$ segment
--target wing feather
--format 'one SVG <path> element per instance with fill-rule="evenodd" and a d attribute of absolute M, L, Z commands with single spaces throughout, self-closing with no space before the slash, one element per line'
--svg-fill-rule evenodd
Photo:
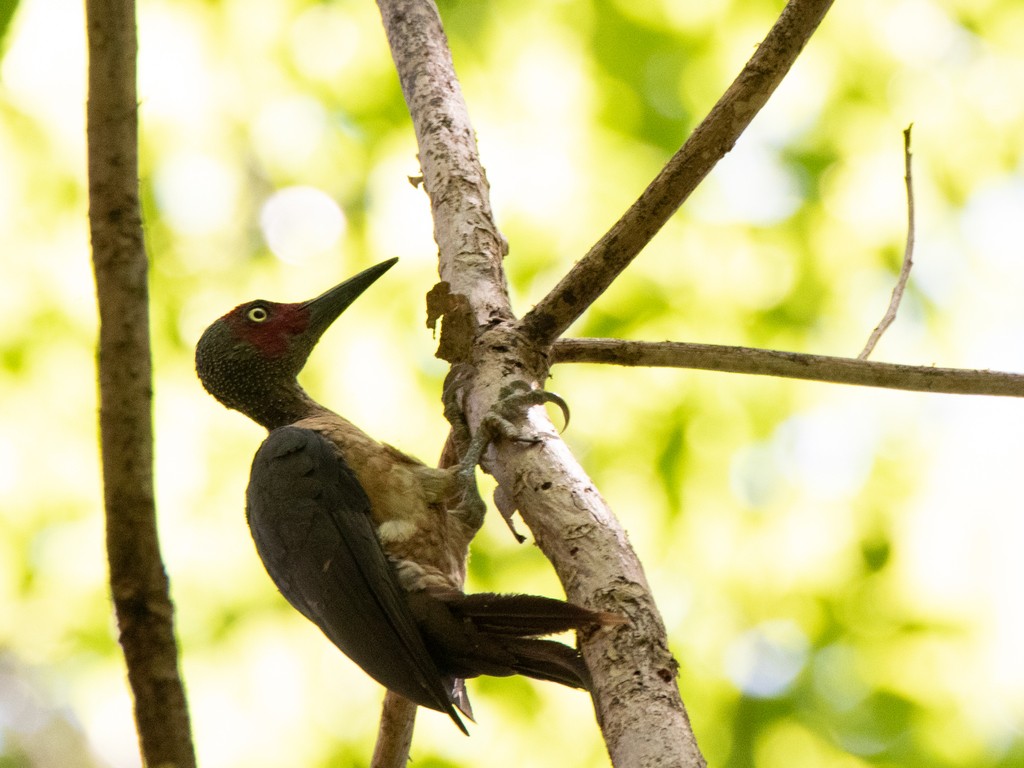
<path fill-rule="evenodd" d="M 465 727 L 454 708 L 451 692 L 455 681 L 443 677 L 429 654 L 395 574 L 377 539 L 370 515 L 370 503 L 360 483 L 331 443 L 317 431 L 285 426 L 272 431 L 255 456 L 247 493 L 247 519 L 259 554 L 271 578 L 288 602 L 316 625 L 344 653 L 380 683 L 416 703 L 448 714 L 465 733 Z"/>

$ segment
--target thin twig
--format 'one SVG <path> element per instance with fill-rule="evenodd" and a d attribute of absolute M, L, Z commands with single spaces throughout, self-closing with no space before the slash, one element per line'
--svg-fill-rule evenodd
<path fill-rule="evenodd" d="M 134 704 L 140 747 L 145 765 L 190 768 L 195 765 L 186 700 L 179 672 L 168 581 L 161 558 L 156 524 L 152 470 L 152 377 L 149 342 L 147 268 L 138 195 L 136 64 L 137 47 L 134 0 L 86 0 L 86 12 L 89 50 L 87 124 L 90 230 L 100 320 L 98 352 L 101 446 L 106 514 L 106 539 L 111 591 Z"/>
<path fill-rule="evenodd" d="M 552 343 L 599 297 L 650 241 L 717 163 L 728 152 L 780 83 L 832 4 L 832 0 L 790 0 L 777 21 L 739 75 L 680 149 L 630 208 L 551 291 L 523 319 L 522 328 L 530 338 L 543 345 Z"/>
<path fill-rule="evenodd" d="M 905 186 L 906 184 L 908 225 L 906 242 L 900 274 L 892 293 L 889 305 L 882 319 L 873 331 L 857 359 L 864 360 L 868 358 L 882 335 L 894 321 L 907 284 L 913 264 L 912 260 L 915 237 L 915 213 L 912 172 L 911 134 L 912 124 L 904 130 Z"/>
<path fill-rule="evenodd" d="M 979 370 L 893 364 L 857 359 L 741 347 L 675 342 L 643 342 L 612 339 L 585 338 L 559 340 L 553 347 L 552 358 L 554 363 L 601 363 L 628 366 L 685 368 L 782 377 L 825 382 L 924 392 L 1024 397 L 1024 374 Z"/>

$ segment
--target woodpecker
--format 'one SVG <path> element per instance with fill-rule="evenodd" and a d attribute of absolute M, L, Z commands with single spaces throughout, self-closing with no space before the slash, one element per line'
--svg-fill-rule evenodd
<path fill-rule="evenodd" d="M 473 720 L 463 680 L 480 675 L 505 676 L 519 674 L 582 689 L 591 688 L 590 675 L 578 649 L 541 637 L 566 630 L 584 630 L 621 623 L 621 617 L 549 598 L 514 594 L 465 594 L 461 591 L 469 543 L 483 521 L 483 508 L 471 477 L 475 463 L 437 469 L 375 439 L 307 394 L 296 379 L 321 336 L 350 304 L 398 261 L 394 258 L 369 268 L 313 299 L 295 304 L 256 300 L 240 305 L 213 323 L 202 335 L 196 347 L 196 371 L 205 389 L 224 406 L 239 411 L 270 432 L 254 457 L 246 498 L 246 517 L 258 553 L 269 575 L 287 601 L 320 629 L 343 652 L 379 683 L 421 706 L 446 713 L 464 733 L 469 733 L 458 712 Z"/>

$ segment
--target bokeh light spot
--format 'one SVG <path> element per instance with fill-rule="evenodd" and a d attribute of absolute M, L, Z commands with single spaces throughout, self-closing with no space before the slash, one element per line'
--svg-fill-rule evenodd
<path fill-rule="evenodd" d="M 742 634 L 731 643 L 726 652 L 725 663 L 726 674 L 739 690 L 754 698 L 774 698 L 786 692 L 803 669 L 807 660 L 809 643 L 805 634 L 795 623 L 787 620 L 772 620 L 764 623 Z"/>
<path fill-rule="evenodd" d="M 269 197 L 263 205 L 260 216 L 260 225 L 269 247 L 278 258 L 288 263 L 299 263 L 327 251 L 336 245 L 344 232 L 346 225 L 345 216 L 336 202 L 321 190 L 307 186 L 295 186 L 279 190 Z"/>
<path fill-rule="evenodd" d="M 180 233 L 192 235 L 210 234 L 229 226 L 237 209 L 240 183 L 236 170 L 208 154 L 185 151 L 170 156 L 158 169 L 155 176 L 155 191 L 158 203 L 169 224 Z"/>

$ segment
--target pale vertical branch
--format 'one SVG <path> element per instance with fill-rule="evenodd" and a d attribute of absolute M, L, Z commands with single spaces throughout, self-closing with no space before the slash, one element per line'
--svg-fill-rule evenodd
<path fill-rule="evenodd" d="M 479 158 L 474 134 L 454 71 L 446 37 L 434 2 L 378 0 L 382 21 L 417 136 L 424 185 L 431 203 L 435 239 L 440 249 L 440 274 L 460 292 L 467 293 L 467 285 L 483 286 L 485 292 L 476 291 L 479 301 L 473 306 L 478 324 L 487 322 L 489 318 L 506 319 L 511 316 L 501 261 L 507 247 L 491 216 L 487 180 Z M 384 761 L 379 768 L 401 768 L 408 758 L 416 707 L 399 707 L 387 696 L 375 751 Z M 458 269 L 454 269 L 454 252 L 465 256 Z"/>
<path fill-rule="evenodd" d="M 136 722 L 143 760 L 149 766 L 189 768 L 195 765 L 186 701 L 179 671 L 168 582 L 160 555 L 153 498 L 151 405 L 152 383 L 149 340 L 147 269 L 138 196 L 135 9 L 133 0 L 86 0 L 89 57 L 87 122 L 90 231 L 100 320 L 98 352 L 101 445 L 106 513 L 106 538 L 111 592 L 133 697 Z"/>
<path fill-rule="evenodd" d="M 475 297 L 471 307 L 479 325 L 512 318 L 502 263 L 508 247 L 494 221 L 490 205 L 488 180 L 479 158 L 475 135 L 453 66 L 448 44 L 435 3 L 424 0 L 377 0 L 386 33 L 417 138 L 423 181 L 432 209 L 435 240 L 440 248 L 440 277 L 449 283 L 453 293 Z"/>
<path fill-rule="evenodd" d="M 913 265 L 913 254 L 915 238 L 915 212 L 912 171 L 911 135 L 912 125 L 903 131 L 904 139 L 905 181 L 907 200 L 908 229 L 901 269 L 895 286 L 892 292 L 890 302 L 882 319 L 871 334 L 864 348 L 858 356 L 859 360 L 866 360 L 883 334 L 895 320 Z"/>
<path fill-rule="evenodd" d="M 431 0 L 377 0 L 416 131 L 425 186 L 433 210 L 442 277 L 449 285 L 450 297 L 445 314 L 446 327 L 463 329 L 464 338 L 441 340 L 450 360 L 461 365 L 466 410 L 473 429 L 504 394 L 520 387 L 538 387 L 547 377 L 547 346 L 616 277 L 736 139 L 784 75 L 831 4 L 830 0 L 792 0 L 750 63 L 697 132 L 638 205 L 522 323 L 515 323 L 509 306 L 501 262 L 507 248 L 491 217 L 486 181 L 437 10 Z M 531 427 L 547 437 L 540 445 L 503 441 L 493 448 L 486 465 L 500 483 L 505 497 L 513 500 L 562 581 L 569 599 L 584 605 L 623 612 L 630 624 L 581 638 L 583 651 L 593 674 L 595 709 L 614 765 L 704 766 L 675 681 L 677 667 L 640 563 L 617 519 L 539 408 L 529 413 Z"/>
<path fill-rule="evenodd" d="M 695 768 L 705 764 L 696 744 L 675 680 L 677 666 L 668 649 L 665 627 L 654 604 L 641 565 L 614 515 L 539 409 L 531 410 L 532 427 L 551 435 L 543 444 L 529 447 L 503 440 L 492 453 L 488 467 L 517 505 L 543 551 L 554 564 L 570 600 L 583 605 L 624 612 L 631 623 L 581 639 L 584 653 L 593 674 L 595 707 L 613 763 L 618 766 L 656 765 Z M 436 7 L 430 0 L 377 0 L 416 133 L 425 186 L 434 213 L 441 274 L 473 319 L 467 339 L 447 345 L 463 354 L 456 362 L 468 363 L 463 399 L 473 429 L 511 386 L 538 386 L 547 376 L 546 354 L 526 338 L 512 320 L 501 264 L 506 246 L 491 217 L 487 185 Z"/>

